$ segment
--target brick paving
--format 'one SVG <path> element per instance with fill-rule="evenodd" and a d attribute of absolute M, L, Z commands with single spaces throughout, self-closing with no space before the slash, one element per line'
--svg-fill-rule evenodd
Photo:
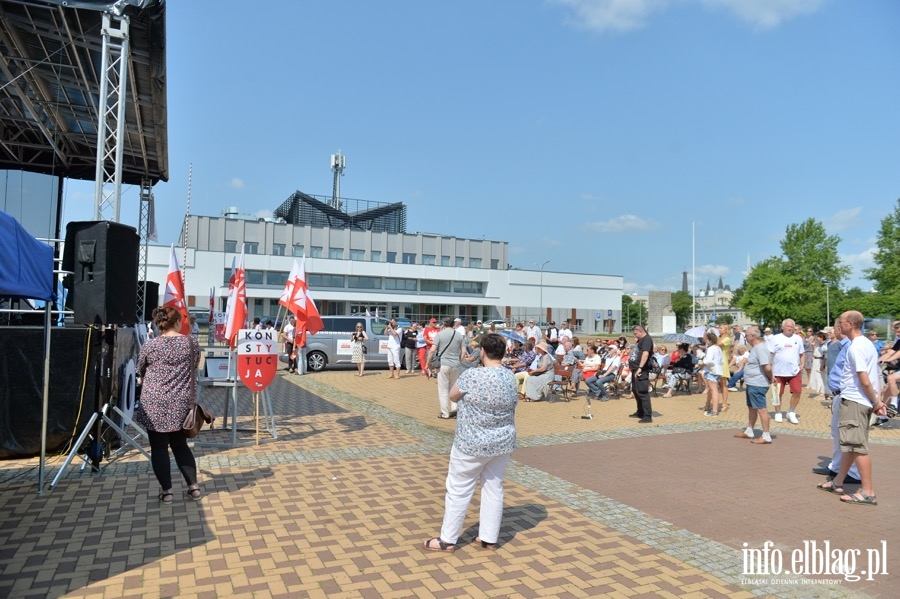
<path fill-rule="evenodd" d="M 457 553 L 423 553 L 417 545 L 439 531 L 443 508 L 443 485 L 454 422 L 437 419 L 436 384 L 416 374 L 390 381 L 384 371 L 369 371 L 360 379 L 350 370 L 335 370 L 302 377 L 280 375 L 271 388 L 279 438 L 235 448 L 196 447 L 205 498 L 199 502 L 186 501 L 177 482 L 175 504 L 163 507 L 156 499 L 157 488 L 148 463 L 134 454 L 111 464 L 98 476 L 71 467 L 55 490 L 37 495 L 35 459 L 0 462 L 0 596 L 23 597 L 617 597 L 893 596 L 896 572 L 865 581 L 813 586 L 814 578 L 786 577 L 791 584 L 776 584 L 742 575 L 742 542 L 758 548 L 767 539 L 788 554 L 805 540 L 830 541 L 836 548 L 872 548 L 886 538 L 890 557 L 898 529 L 891 519 L 900 489 L 892 465 L 900 455 L 900 431 L 892 428 L 872 431 L 879 507 L 850 507 L 813 488 L 822 478 L 808 472 L 828 451 L 829 410 L 809 397 L 800 404 L 801 425 L 773 425 L 774 445 L 758 447 L 730 438 L 747 417 L 741 394 L 732 394 L 730 410 L 717 420 L 702 417 L 700 395 L 654 400 L 655 423 L 641 426 L 627 416 L 634 408 L 633 399 L 593 403 L 594 420 L 583 420 L 584 396 L 566 402 L 521 404 L 516 412 L 520 445 L 507 472 L 506 507 L 498 552 L 486 552 L 469 544 L 477 529 L 477 494 Z M 241 395 L 239 424 L 252 428 L 250 397 Z M 204 431 L 203 441 L 225 441 L 225 430 Z M 211 394 L 207 402 L 221 414 L 221 400 Z M 241 441 L 253 441 L 253 433 L 241 431 Z"/>

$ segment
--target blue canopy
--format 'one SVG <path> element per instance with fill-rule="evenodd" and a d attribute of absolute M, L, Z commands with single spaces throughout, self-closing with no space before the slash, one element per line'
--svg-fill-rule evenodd
<path fill-rule="evenodd" d="M 50 246 L 35 239 L 10 214 L 0 211 L 0 296 L 7 296 L 52 301 L 56 299 L 53 267 L 53 251 Z"/>

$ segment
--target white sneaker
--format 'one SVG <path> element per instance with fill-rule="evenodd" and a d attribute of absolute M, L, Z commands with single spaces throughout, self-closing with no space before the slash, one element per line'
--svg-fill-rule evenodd
<path fill-rule="evenodd" d="M 783 422 L 783 414 L 780 412 L 776 412 L 774 417 L 775 421 L 776 422 L 780 423 Z"/>
<path fill-rule="evenodd" d="M 789 422 L 796 425 L 800 423 L 795 413 L 791 412 L 790 411 L 787 415 L 787 417 Z"/>
<path fill-rule="evenodd" d="M 733 392 L 737 392 L 739 390 L 735 387 L 728 387 L 728 390 Z"/>

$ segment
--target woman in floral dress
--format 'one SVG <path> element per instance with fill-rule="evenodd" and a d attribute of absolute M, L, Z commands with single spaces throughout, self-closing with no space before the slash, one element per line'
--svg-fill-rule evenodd
<path fill-rule="evenodd" d="M 197 480 L 195 459 L 182 428 L 186 415 L 195 403 L 195 372 L 199 363 L 200 349 L 195 339 L 190 335 L 181 335 L 181 316 L 175 308 L 164 306 L 153 311 L 153 321 L 160 333 L 141 347 L 137 368 L 137 381 L 142 387 L 135 420 L 146 428 L 151 446 L 151 465 L 161 487 L 158 499 L 167 504 L 173 502 L 172 483 L 168 449 L 171 447 L 177 466 L 188 486 L 186 493 L 192 500 L 200 500 L 201 494 Z"/>
<path fill-rule="evenodd" d="M 451 552 L 455 550 L 476 485 L 480 479 L 482 483 L 480 505 L 479 532 L 472 543 L 483 549 L 496 549 L 503 510 L 503 481 L 505 470 L 516 443 L 515 410 L 518 401 L 514 376 L 502 363 L 506 346 L 505 339 L 497 333 L 487 333 L 481 342 L 483 368 L 471 368 L 462 372 L 450 392 L 450 400 L 458 402 L 457 426 L 446 480 L 445 513 L 440 536 L 425 541 L 422 546 L 424 550 Z"/>

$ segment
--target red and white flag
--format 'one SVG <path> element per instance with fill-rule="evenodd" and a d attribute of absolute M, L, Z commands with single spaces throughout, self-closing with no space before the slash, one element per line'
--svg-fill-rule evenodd
<path fill-rule="evenodd" d="M 173 244 L 172 243 L 171 250 L 169 270 L 166 281 L 164 296 L 163 306 L 170 306 L 177 310 L 181 316 L 181 334 L 190 334 L 191 330 L 188 314 L 181 271 L 180 270 Z"/>
<path fill-rule="evenodd" d="M 231 349 L 235 349 L 238 332 L 244 327 L 247 315 L 246 287 L 243 246 L 240 261 L 230 284 L 227 307 L 226 308 L 226 323 L 225 336 Z"/>
<path fill-rule="evenodd" d="M 314 301 L 310 295 L 306 281 L 305 264 L 305 257 L 303 257 L 297 273 L 290 303 L 289 310 L 294 313 L 297 320 L 295 332 L 295 347 L 299 349 L 305 345 L 307 334 L 314 335 L 325 327 Z"/>
<path fill-rule="evenodd" d="M 215 301 L 215 287 L 211 287 L 210 293 L 209 306 L 209 316 L 208 321 L 211 328 L 214 323 Z"/>
<path fill-rule="evenodd" d="M 291 301 L 293 297 L 294 289 L 300 268 L 296 259 L 295 259 L 287 281 L 278 303 L 290 311 L 291 309 Z"/>

